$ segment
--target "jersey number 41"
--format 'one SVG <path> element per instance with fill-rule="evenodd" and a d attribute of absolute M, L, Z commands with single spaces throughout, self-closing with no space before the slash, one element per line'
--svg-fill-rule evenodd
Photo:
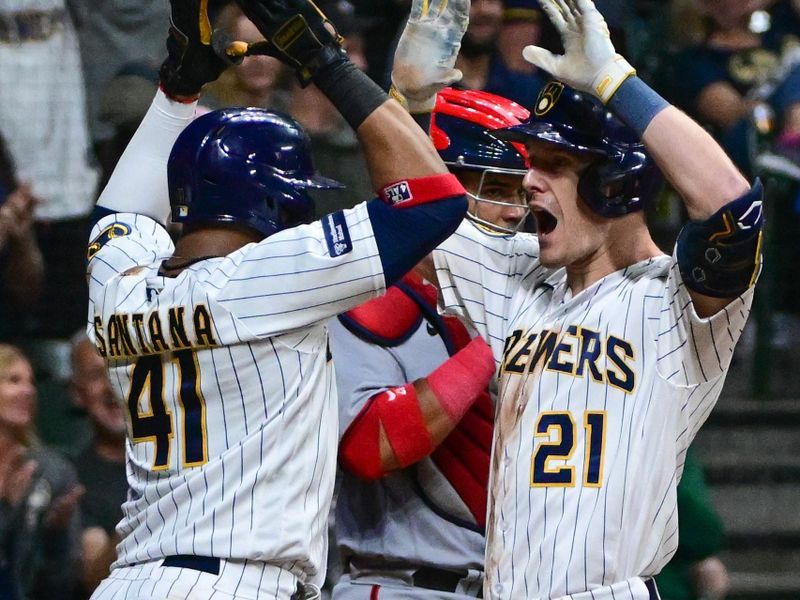
<path fill-rule="evenodd" d="M 170 463 L 171 442 L 174 437 L 175 425 L 172 413 L 165 404 L 165 368 L 177 367 L 176 391 L 181 410 L 181 417 L 182 467 L 195 467 L 207 462 L 207 449 L 205 403 L 200 390 L 199 371 L 196 354 L 191 350 L 180 350 L 172 353 L 170 362 L 162 362 L 162 355 L 143 356 L 136 361 L 131 378 L 131 388 L 126 402 L 130 413 L 131 437 L 133 443 L 150 442 L 154 443 L 153 471 L 169 469 Z M 141 398 L 145 391 L 149 389 L 149 411 L 142 411 Z"/>

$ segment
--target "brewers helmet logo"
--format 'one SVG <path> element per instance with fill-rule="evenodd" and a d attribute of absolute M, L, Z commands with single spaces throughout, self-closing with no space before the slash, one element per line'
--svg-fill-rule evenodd
<path fill-rule="evenodd" d="M 562 83 L 555 81 L 551 81 L 541 91 L 534 108 L 534 114 L 539 117 L 546 115 L 555 105 L 559 99 L 564 89 L 564 85 Z"/>

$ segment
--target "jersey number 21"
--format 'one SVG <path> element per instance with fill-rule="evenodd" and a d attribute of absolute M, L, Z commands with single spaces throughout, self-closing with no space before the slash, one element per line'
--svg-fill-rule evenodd
<path fill-rule="evenodd" d="M 555 441 L 546 441 L 539 443 L 533 454 L 531 465 L 531 487 L 571 487 L 575 485 L 575 467 L 569 464 L 577 445 L 578 429 L 570 412 L 563 411 L 541 412 L 535 428 L 535 438 L 545 437 L 549 440 L 555 435 Z M 585 454 L 583 480 L 583 485 L 587 487 L 600 487 L 602 483 L 606 417 L 606 411 L 586 411 L 584 414 L 583 427 Z M 551 464 L 551 461 L 564 461 L 568 464 Z"/>

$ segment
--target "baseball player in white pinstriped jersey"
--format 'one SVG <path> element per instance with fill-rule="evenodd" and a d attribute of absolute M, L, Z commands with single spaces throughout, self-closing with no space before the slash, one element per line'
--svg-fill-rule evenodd
<path fill-rule="evenodd" d="M 445 309 L 468 318 L 492 346 L 499 373 L 499 393 L 489 490 L 485 597 L 500 599 L 655 600 L 658 596 L 652 579 L 677 548 L 676 491 L 687 447 L 717 401 L 737 339 L 747 318 L 760 265 L 761 183 L 750 186 L 720 148 L 699 126 L 651 90 L 612 46 L 605 22 L 590 0 L 547 0 L 541 4 L 562 35 L 566 54 L 559 56 L 529 45 L 523 56 L 560 80 L 545 86 L 527 122 L 494 133 L 499 138 L 525 144 L 531 165 L 523 181 L 539 233 L 507 239 L 488 237 L 466 221 L 434 254 Z M 657 182 L 659 168 L 683 198 L 690 218 L 681 233 L 672 256 L 662 254 L 651 239 L 640 209 Z"/>
<path fill-rule="evenodd" d="M 118 530 L 122 539 L 112 572 L 95 593 L 93 599 L 239 599 L 313 597 L 324 574 L 327 516 L 333 489 L 338 425 L 335 388 L 325 320 L 383 292 L 456 228 L 467 207 L 463 189 L 446 169 L 426 137 L 404 110 L 350 63 L 314 5 L 306 2 L 241 1 L 267 38 L 300 15 L 312 36 L 279 55 L 326 93 L 359 134 L 367 154 L 381 152 L 384 161 L 371 167 L 373 182 L 383 196 L 307 225 L 314 210 L 306 189 L 336 185 L 313 171 L 307 137 L 289 117 L 258 109 L 228 109 L 192 119 L 200 88 L 229 65 L 212 48 L 202 1 L 173 3 L 170 55 L 161 70 L 161 90 L 98 202 L 88 255 L 90 336 L 108 362 L 111 381 L 125 400 L 129 415 L 127 467 L 130 489 Z M 175 246 L 164 227 L 169 196 L 172 220 L 184 226 Z"/>

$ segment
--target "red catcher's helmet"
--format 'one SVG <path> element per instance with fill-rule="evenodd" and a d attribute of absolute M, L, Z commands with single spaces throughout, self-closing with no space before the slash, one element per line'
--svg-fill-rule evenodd
<path fill-rule="evenodd" d="M 470 194 L 471 199 L 490 204 L 525 203 L 520 187 L 520 197 L 512 199 L 487 198 L 482 196 L 484 180 L 486 173 L 525 176 L 527 155 L 523 144 L 501 140 L 493 134 L 495 130 L 516 126 L 526 121 L 530 115 L 529 111 L 517 103 L 497 95 L 482 91 L 447 88 L 438 93 L 432 117 L 430 134 L 434 145 L 442 159 L 451 171 L 466 170 L 481 172 L 481 180 L 476 194 Z M 503 233 L 511 233 L 515 231 L 486 221 L 478 216 L 477 211 L 468 214 L 474 221 Z"/>

